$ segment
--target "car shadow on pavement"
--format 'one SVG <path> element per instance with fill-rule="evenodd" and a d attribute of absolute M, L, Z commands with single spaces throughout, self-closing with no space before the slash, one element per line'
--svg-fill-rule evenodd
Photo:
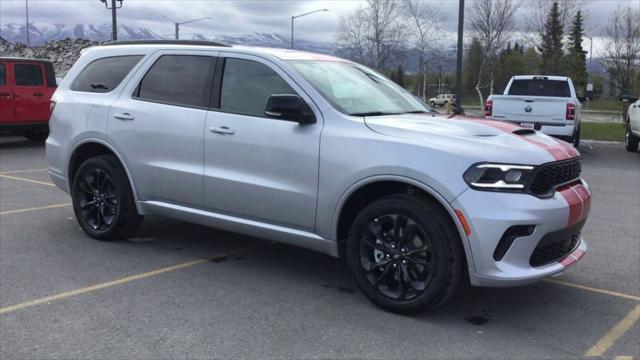
<path fill-rule="evenodd" d="M 43 142 L 34 142 L 22 137 L 6 136 L 0 136 L 0 149 L 4 150 L 7 149 L 14 149 L 35 148 L 39 148 L 44 147 L 45 143 Z"/>

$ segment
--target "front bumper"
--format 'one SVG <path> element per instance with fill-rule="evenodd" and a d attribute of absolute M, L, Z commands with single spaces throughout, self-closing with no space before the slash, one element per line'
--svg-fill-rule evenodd
<path fill-rule="evenodd" d="M 462 212 L 468 221 L 471 232 L 468 238 L 469 275 L 472 285 L 497 287 L 524 285 L 561 272 L 573 265 L 585 254 L 588 246 L 579 234 L 580 224 L 585 221 L 590 209 L 591 195 L 586 182 L 580 181 L 559 189 L 551 198 L 542 199 L 528 194 L 488 192 L 469 189 L 456 198 L 452 204 L 454 208 Z M 545 235 L 559 232 L 570 227 L 576 228 L 574 245 L 549 262 L 539 266 L 532 264 L 532 255 Z M 494 252 L 506 230 L 515 225 L 534 225 L 536 229 L 529 235 L 516 238 L 500 260 L 494 259 Z"/>

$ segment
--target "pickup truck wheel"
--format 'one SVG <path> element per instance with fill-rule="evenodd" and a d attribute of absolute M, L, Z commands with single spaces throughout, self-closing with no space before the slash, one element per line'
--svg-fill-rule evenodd
<path fill-rule="evenodd" d="M 360 289 L 369 300 L 386 310 L 398 313 L 414 313 L 431 309 L 445 302 L 454 293 L 460 282 L 462 271 L 462 252 L 459 245 L 459 236 L 447 213 L 434 203 L 414 196 L 404 195 L 392 195 L 383 198 L 366 207 L 355 219 L 347 239 L 347 263 Z"/>
<path fill-rule="evenodd" d="M 581 134 L 580 127 L 578 127 L 575 131 L 572 137 L 571 141 L 573 145 L 576 149 L 579 147 Z"/>
<path fill-rule="evenodd" d="M 72 201 L 75 214 L 78 221 L 83 230 L 90 236 L 99 240 L 112 240 L 125 238 L 136 230 L 143 218 L 137 213 L 133 196 L 125 171 L 115 157 L 106 155 L 90 158 L 81 164 L 74 177 L 72 188 Z"/>
<path fill-rule="evenodd" d="M 430 105 L 433 109 L 434 108 L 436 104 L 434 103 L 436 102 L 432 101 L 431 100 Z"/>
<path fill-rule="evenodd" d="M 625 144 L 626 150 L 630 152 L 634 152 L 638 150 L 638 147 L 640 142 L 640 138 L 636 137 L 631 131 L 630 126 L 628 121 L 626 128 L 625 137 Z"/>

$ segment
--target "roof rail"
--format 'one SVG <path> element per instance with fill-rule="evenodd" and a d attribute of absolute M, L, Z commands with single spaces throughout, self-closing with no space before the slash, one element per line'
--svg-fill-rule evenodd
<path fill-rule="evenodd" d="M 231 47 L 231 45 L 219 42 L 212 41 L 196 40 L 123 40 L 121 41 L 109 41 L 102 43 L 103 46 L 120 45 L 187 45 L 210 46 L 227 47 Z"/>

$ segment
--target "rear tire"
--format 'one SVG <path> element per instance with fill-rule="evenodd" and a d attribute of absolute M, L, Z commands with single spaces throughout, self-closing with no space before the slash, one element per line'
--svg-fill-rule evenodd
<path fill-rule="evenodd" d="M 580 127 L 578 127 L 574 132 L 574 133 L 571 139 L 571 142 L 576 149 L 579 147 L 580 142 L 581 132 Z"/>
<path fill-rule="evenodd" d="M 629 121 L 627 121 L 627 123 L 625 135 L 625 147 L 628 152 L 635 152 L 639 149 L 638 148 L 640 142 L 640 138 L 635 136 L 632 132 L 631 130 Z"/>
<path fill-rule="evenodd" d="M 429 200 L 407 195 L 392 195 L 383 198 L 369 205 L 357 216 L 352 225 L 347 240 L 346 260 L 359 288 L 370 301 L 387 311 L 406 314 L 420 312 L 435 308 L 448 300 L 454 293 L 462 278 L 463 253 L 460 247 L 459 234 L 448 215 L 439 205 Z"/>
<path fill-rule="evenodd" d="M 128 178 L 123 168 L 115 156 L 105 155 L 90 158 L 82 163 L 76 172 L 72 186 L 72 201 L 75 214 L 78 221 L 83 230 L 91 237 L 98 240 L 112 240 L 126 238 L 136 230 L 144 217 L 138 215 Z"/>

